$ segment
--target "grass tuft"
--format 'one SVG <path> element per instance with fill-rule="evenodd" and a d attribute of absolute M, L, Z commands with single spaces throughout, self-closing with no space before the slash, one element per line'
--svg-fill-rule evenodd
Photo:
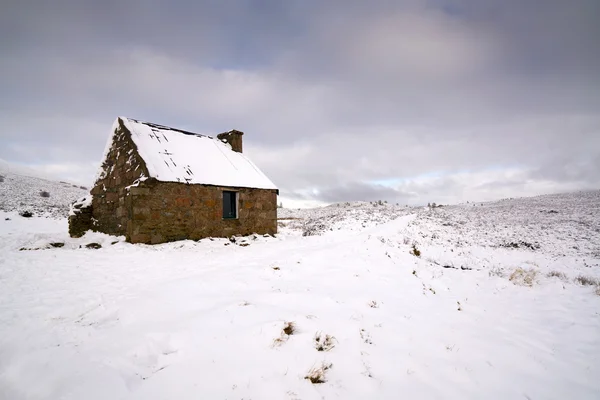
<path fill-rule="evenodd" d="M 335 347 L 334 341 L 336 341 L 335 337 L 332 336 L 327 334 L 323 334 L 322 332 L 317 332 L 314 337 L 314 345 L 318 352 L 319 351 L 328 351 Z"/>
<path fill-rule="evenodd" d="M 286 322 L 284 325 L 283 332 L 285 335 L 290 336 L 296 333 L 297 331 L 297 327 L 295 323 L 293 322 Z"/>
<path fill-rule="evenodd" d="M 326 372 L 332 368 L 332 364 L 323 362 L 320 366 L 312 368 L 304 378 L 308 380 L 313 384 L 320 384 L 326 382 Z"/>
<path fill-rule="evenodd" d="M 550 271 L 547 275 L 548 278 L 556 277 L 557 278 L 564 281 L 568 281 L 568 278 L 566 274 L 562 272 L 558 271 Z"/>

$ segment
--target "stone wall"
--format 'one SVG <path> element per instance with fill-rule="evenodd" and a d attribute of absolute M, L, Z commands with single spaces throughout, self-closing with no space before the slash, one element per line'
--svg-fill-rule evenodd
<path fill-rule="evenodd" d="M 263 234 L 275 234 L 277 230 L 277 190 L 233 188 L 156 181 L 155 179 L 149 179 L 130 189 L 132 217 L 127 226 L 127 240 L 134 243 L 159 243 L 185 239 L 196 240 L 207 237 L 226 237 L 234 235 Z M 222 194 L 223 190 L 235 190 L 238 194 L 238 219 L 222 219 Z"/>
<path fill-rule="evenodd" d="M 83 236 L 88 230 L 93 229 L 93 217 L 91 205 L 91 197 L 85 197 L 78 200 L 71 204 L 68 220 L 69 235 L 76 238 Z"/>
<path fill-rule="evenodd" d="M 130 218 L 131 208 L 131 199 L 127 186 L 131 185 L 142 176 L 149 176 L 148 172 L 144 162 L 138 154 L 137 149 L 131 138 L 130 133 L 119 119 L 119 125 L 114 133 L 112 145 L 102 166 L 103 171 L 91 192 L 92 196 L 93 230 L 115 235 L 126 235 L 127 222 Z"/>

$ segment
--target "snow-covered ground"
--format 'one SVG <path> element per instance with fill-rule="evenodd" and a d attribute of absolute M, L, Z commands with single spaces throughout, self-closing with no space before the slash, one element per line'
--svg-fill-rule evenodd
<path fill-rule="evenodd" d="M 250 236 L 245 238 L 186 241 L 152 246 L 127 244 L 122 238 L 90 233 L 79 239 L 68 238 L 66 219 L 22 218 L 15 211 L 0 212 L 0 399 L 466 399 L 598 399 L 600 394 L 600 291 L 596 284 L 600 279 L 600 191 L 428 209 L 364 203 L 343 204 L 310 210 L 280 210 L 281 228 L 277 237 Z M 101 248 L 85 247 L 96 242 Z"/>
<path fill-rule="evenodd" d="M 58 182 L 46 179 L 24 175 L 12 172 L 4 165 L 0 163 L 0 210 L 21 212 L 28 211 L 37 216 L 66 217 L 69 211 L 69 204 L 79 198 L 89 193 L 89 189 L 83 186 L 80 186 L 66 182 Z"/>

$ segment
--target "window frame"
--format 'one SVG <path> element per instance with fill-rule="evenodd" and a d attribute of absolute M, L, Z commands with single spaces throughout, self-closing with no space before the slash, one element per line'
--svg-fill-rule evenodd
<path fill-rule="evenodd" d="M 225 220 L 230 220 L 239 219 L 239 209 L 238 205 L 239 203 L 238 192 L 233 190 L 223 190 L 222 193 L 222 203 L 221 201 L 222 209 L 222 219 Z M 225 213 L 225 193 L 230 193 L 230 196 L 233 196 L 233 208 L 234 216 L 226 216 Z"/>

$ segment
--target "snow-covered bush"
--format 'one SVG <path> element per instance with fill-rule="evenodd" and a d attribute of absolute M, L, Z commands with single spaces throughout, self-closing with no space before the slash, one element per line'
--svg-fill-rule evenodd
<path fill-rule="evenodd" d="M 522 286 L 526 286 L 531 287 L 534 283 L 537 275 L 537 271 L 533 269 L 524 269 L 520 267 L 517 267 L 510 276 L 509 279 L 513 284 Z"/>

